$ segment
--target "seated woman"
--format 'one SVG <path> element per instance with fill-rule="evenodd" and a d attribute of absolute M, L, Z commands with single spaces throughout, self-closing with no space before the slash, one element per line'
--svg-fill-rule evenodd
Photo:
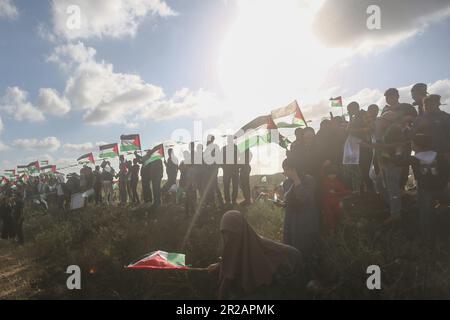
<path fill-rule="evenodd" d="M 222 257 L 221 262 L 211 265 L 208 269 L 210 273 L 216 273 L 219 279 L 219 286 L 218 299 L 286 299 L 299 297 L 300 280 L 302 261 L 301 253 L 295 248 L 263 238 L 256 233 L 248 223 L 243 214 L 238 211 L 228 211 L 222 218 L 220 226 L 222 237 Z"/>

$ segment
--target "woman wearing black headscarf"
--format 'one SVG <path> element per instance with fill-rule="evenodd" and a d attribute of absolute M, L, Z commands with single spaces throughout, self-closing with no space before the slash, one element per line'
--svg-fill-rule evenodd
<path fill-rule="evenodd" d="M 299 292 L 296 286 L 299 282 L 302 260 L 300 252 L 292 247 L 266 239 L 258 235 L 247 222 L 243 214 L 238 211 L 228 211 L 222 218 L 220 226 L 223 243 L 221 262 L 208 267 L 211 273 L 217 272 L 219 280 L 219 286 L 218 299 L 280 299 L 293 298 Z"/>

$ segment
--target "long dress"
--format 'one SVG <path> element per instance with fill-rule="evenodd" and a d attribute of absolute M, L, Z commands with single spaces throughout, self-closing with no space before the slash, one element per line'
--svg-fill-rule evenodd
<path fill-rule="evenodd" d="M 284 232 L 284 243 L 298 249 L 303 255 L 307 259 L 311 254 L 319 233 L 319 213 L 315 196 L 316 187 L 314 177 L 307 175 L 301 177 L 301 185 L 295 186 L 292 180 L 288 179 L 283 183 L 283 187 L 285 194 L 286 207 L 285 211 Z"/>

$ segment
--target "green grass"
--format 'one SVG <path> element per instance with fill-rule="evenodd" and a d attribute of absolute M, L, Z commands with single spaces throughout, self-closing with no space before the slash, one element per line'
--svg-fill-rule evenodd
<path fill-rule="evenodd" d="M 194 222 L 191 232 L 186 235 L 194 218 L 185 215 L 183 208 L 173 205 L 162 207 L 157 213 L 148 214 L 147 209 L 133 210 L 126 208 L 103 208 L 89 207 L 81 211 L 68 213 L 66 217 L 61 217 L 56 213 L 41 215 L 28 213 L 25 228 L 28 243 L 15 253 L 30 260 L 27 276 L 34 293 L 30 298 L 69 299 L 215 299 L 215 283 L 205 272 L 163 271 L 135 271 L 124 270 L 124 266 L 150 251 L 161 250 L 186 254 L 186 263 L 196 267 L 205 267 L 216 261 L 219 254 L 219 224 L 222 212 L 214 211 L 202 212 Z M 448 247 L 441 244 L 433 251 L 410 239 L 402 229 L 383 230 L 380 226 L 380 210 L 366 203 L 361 203 L 348 210 L 337 235 L 323 237 L 314 261 L 314 272 L 324 288 L 319 293 L 309 294 L 309 298 L 336 299 L 369 299 L 450 298 L 450 260 Z M 268 238 L 281 241 L 283 229 L 283 211 L 269 203 L 256 203 L 245 211 L 248 220 L 258 233 Z M 382 290 L 374 292 L 366 289 L 366 268 L 374 263 L 382 268 Z M 82 290 L 69 291 L 66 287 L 66 268 L 71 264 L 79 265 L 82 270 Z"/>

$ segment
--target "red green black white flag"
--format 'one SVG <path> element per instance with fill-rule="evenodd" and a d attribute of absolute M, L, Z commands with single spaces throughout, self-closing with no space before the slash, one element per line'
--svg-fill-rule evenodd
<path fill-rule="evenodd" d="M 332 107 L 337 107 L 341 108 L 343 107 L 343 103 L 342 98 L 340 95 L 339 97 L 333 98 L 330 99 L 331 108 Z"/>
<path fill-rule="evenodd" d="M 40 166 L 39 161 L 35 161 L 31 163 L 27 166 L 27 169 L 30 174 L 31 173 L 38 173 L 40 169 Z"/>
<path fill-rule="evenodd" d="M 296 100 L 287 106 L 271 111 L 271 115 L 274 122 L 279 129 L 284 128 L 291 128 L 306 127 L 307 123 L 305 118 Z"/>
<path fill-rule="evenodd" d="M 110 144 L 102 146 L 100 146 L 100 152 L 99 157 L 102 158 L 114 158 L 119 156 L 119 148 L 117 143 L 113 143 L 115 144 Z"/>
<path fill-rule="evenodd" d="M 139 134 L 136 134 L 132 135 L 123 135 L 120 137 L 121 141 L 120 151 L 122 152 L 126 152 L 133 151 L 141 150 L 141 145 L 140 138 Z"/>
<path fill-rule="evenodd" d="M 151 150 L 151 153 L 149 157 L 145 160 L 144 161 L 143 166 L 146 166 L 151 163 L 156 161 L 161 160 L 165 157 L 164 145 L 162 143 Z"/>
<path fill-rule="evenodd" d="M 139 269 L 162 270 L 186 270 L 190 269 L 185 263 L 185 255 L 177 253 L 170 253 L 162 251 L 156 251 L 146 255 L 142 258 L 137 261 L 125 267 L 128 269 Z"/>
<path fill-rule="evenodd" d="M 89 153 L 82 156 L 77 159 L 78 164 L 82 165 L 91 163 L 94 164 L 95 164 L 95 160 L 93 154 L 94 153 Z"/>

